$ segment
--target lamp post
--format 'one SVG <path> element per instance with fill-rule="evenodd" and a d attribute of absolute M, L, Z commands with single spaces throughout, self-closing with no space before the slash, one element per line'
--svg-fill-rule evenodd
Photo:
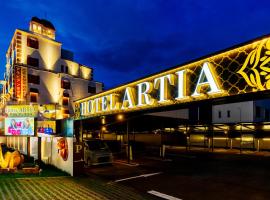
<path fill-rule="evenodd" d="M 130 149 L 129 134 L 129 121 L 130 120 L 126 119 L 126 131 L 127 145 L 127 158 L 129 164 L 130 162 Z M 118 114 L 117 116 L 117 120 L 121 122 L 122 121 L 124 120 L 124 116 L 122 114 Z"/>

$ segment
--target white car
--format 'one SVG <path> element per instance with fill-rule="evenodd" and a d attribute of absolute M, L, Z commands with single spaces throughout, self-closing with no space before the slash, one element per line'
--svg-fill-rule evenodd
<path fill-rule="evenodd" d="M 89 166 L 94 165 L 108 164 L 112 164 L 113 160 L 112 152 L 110 150 L 105 142 L 99 139 L 90 139 L 92 140 L 88 140 L 84 141 L 84 159 L 85 163 Z"/>

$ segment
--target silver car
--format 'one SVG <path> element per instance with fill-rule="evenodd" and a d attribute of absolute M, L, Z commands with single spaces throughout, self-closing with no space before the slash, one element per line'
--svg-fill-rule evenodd
<path fill-rule="evenodd" d="M 103 141 L 99 139 L 90 139 L 92 140 L 88 140 L 84 141 L 84 159 L 85 163 L 89 166 L 94 165 L 108 164 L 112 164 L 113 160 L 112 152 L 109 149 L 106 143 Z"/>

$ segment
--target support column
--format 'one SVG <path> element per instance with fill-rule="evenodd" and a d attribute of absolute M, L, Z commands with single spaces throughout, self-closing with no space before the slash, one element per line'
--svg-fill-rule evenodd
<path fill-rule="evenodd" d="M 38 137 L 38 160 L 40 163 L 41 159 L 41 137 Z"/>
<path fill-rule="evenodd" d="M 30 158 L 30 138 L 31 137 L 27 136 L 27 156 L 29 160 Z"/>

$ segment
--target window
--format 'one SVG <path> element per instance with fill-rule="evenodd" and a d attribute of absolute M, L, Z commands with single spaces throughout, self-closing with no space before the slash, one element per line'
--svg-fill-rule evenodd
<path fill-rule="evenodd" d="M 96 87 L 90 86 L 88 86 L 88 93 L 90 93 L 95 94 L 96 92 Z"/>
<path fill-rule="evenodd" d="M 61 65 L 61 72 L 63 73 L 67 73 L 68 75 L 68 66 Z"/>
<path fill-rule="evenodd" d="M 70 81 L 66 79 L 65 79 L 61 81 L 61 88 L 66 89 L 70 89 Z"/>
<path fill-rule="evenodd" d="M 221 112 L 220 110 L 218 113 L 218 118 L 221 118 L 222 117 Z"/>
<path fill-rule="evenodd" d="M 30 102 L 37 102 L 37 100 L 38 94 L 34 93 L 30 93 Z"/>
<path fill-rule="evenodd" d="M 32 37 L 27 37 L 27 46 L 32 48 L 37 49 L 39 48 L 39 44 L 37 39 Z"/>
<path fill-rule="evenodd" d="M 30 92 L 29 90 L 30 94 L 30 102 L 37 102 L 38 100 L 38 98 L 39 90 L 35 88 L 30 88 Z"/>
<path fill-rule="evenodd" d="M 64 96 L 62 103 L 63 105 L 67 106 L 69 103 L 69 99 L 65 97 Z"/>
<path fill-rule="evenodd" d="M 229 109 L 227 112 L 227 117 L 230 118 L 231 114 Z"/>
<path fill-rule="evenodd" d="M 259 106 L 256 106 L 256 111 L 255 109 L 256 117 L 256 118 L 260 118 L 261 116 L 261 110 Z"/>
<path fill-rule="evenodd" d="M 35 75 L 29 74 L 28 75 L 28 83 L 39 84 L 40 84 L 40 77 Z"/>
<path fill-rule="evenodd" d="M 35 67 L 39 67 L 39 59 L 37 58 L 32 58 L 31 56 L 27 56 L 27 65 L 29 65 Z"/>

